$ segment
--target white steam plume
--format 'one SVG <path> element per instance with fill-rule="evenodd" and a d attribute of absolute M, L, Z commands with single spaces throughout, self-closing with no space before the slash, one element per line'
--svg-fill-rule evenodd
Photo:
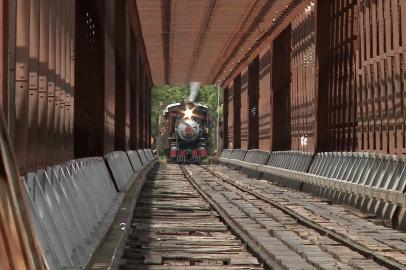
<path fill-rule="evenodd" d="M 200 82 L 190 82 L 189 85 L 189 96 L 188 101 L 191 102 L 195 102 L 195 101 L 197 98 L 199 93 L 200 85 L 201 85 Z"/>

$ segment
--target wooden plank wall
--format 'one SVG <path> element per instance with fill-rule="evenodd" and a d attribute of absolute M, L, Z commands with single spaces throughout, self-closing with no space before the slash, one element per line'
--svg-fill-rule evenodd
<path fill-rule="evenodd" d="M 234 124 L 233 126 L 234 120 L 234 91 L 233 84 L 228 85 L 228 94 L 227 99 L 225 95 L 225 99 L 228 104 L 228 116 L 227 126 L 224 127 L 228 129 L 228 142 L 227 147 L 224 148 L 231 148 L 231 150 L 234 146 Z"/>
<path fill-rule="evenodd" d="M 73 64 L 75 52 L 74 40 L 75 36 L 75 0 L 59 1 L 37 0 L 25 1 L 17 0 L 14 13 L 10 13 L 9 21 L 10 29 L 15 29 L 15 42 L 10 49 L 11 54 L 16 56 L 9 61 L 15 62 L 15 68 L 11 72 L 14 76 L 14 81 L 7 81 L 10 88 L 8 98 L 10 106 L 8 110 L 10 133 L 18 161 L 20 171 L 33 170 L 38 167 L 43 167 L 47 164 L 73 158 L 73 127 L 74 77 L 75 68 Z"/>
<path fill-rule="evenodd" d="M 373 151 L 387 153 L 406 154 L 405 124 L 406 123 L 405 106 L 406 102 L 405 91 L 406 75 L 405 77 L 406 49 L 406 0 L 365 0 L 359 2 L 359 36 L 357 60 L 357 88 L 358 100 L 357 104 L 358 136 L 358 149 L 364 151 Z"/>
<path fill-rule="evenodd" d="M 324 1 L 303 1 L 304 9 L 296 10 L 294 15 L 283 18 L 283 27 L 276 28 L 264 42 L 271 46 L 262 45 L 248 57 L 240 69 L 246 68 L 255 57 L 259 57 L 259 81 L 260 87 L 259 110 L 259 148 L 267 150 L 338 151 L 370 151 L 393 154 L 406 154 L 406 0 L 338 0 Z M 243 147 L 247 147 L 247 104 L 245 71 L 238 71 L 242 78 L 241 113 L 241 127 Z M 302 137 L 307 137 L 307 144 L 303 146 Z M 269 114 L 272 120 L 266 119 Z"/>
<path fill-rule="evenodd" d="M 139 129 L 140 129 L 138 121 L 139 107 L 138 93 L 140 90 L 138 86 L 139 85 L 140 77 L 139 71 L 140 69 L 139 62 L 140 54 L 140 50 L 138 46 L 134 46 L 136 47 L 131 51 L 131 60 L 132 62 L 131 66 L 132 70 L 131 70 L 133 82 L 132 81 L 133 88 L 131 92 L 132 96 L 131 97 L 132 105 L 131 103 L 132 111 L 131 117 L 132 115 L 131 124 L 132 125 L 131 132 L 132 130 L 131 137 L 132 141 L 130 145 L 130 149 L 136 149 L 138 145 L 138 141 L 140 141 L 139 134 Z M 137 44 L 136 43 L 136 39 L 137 38 L 133 37 L 133 43 Z"/>
<path fill-rule="evenodd" d="M 113 119 L 115 117 L 114 126 L 114 131 L 113 135 L 114 139 L 114 150 L 120 150 L 125 149 L 126 145 L 126 106 L 122 105 L 126 103 L 126 63 L 127 65 L 126 56 L 127 52 L 126 48 L 127 42 L 126 42 L 128 35 L 126 34 L 128 30 L 128 18 L 124 15 L 126 6 L 124 1 L 115 1 L 115 32 L 114 36 L 115 48 L 114 52 L 116 56 L 114 70 L 115 75 L 114 100 L 115 102 Z"/>
<path fill-rule="evenodd" d="M 233 140 L 234 148 L 239 149 L 237 148 L 241 148 L 241 75 L 238 75 L 233 81 L 233 107 L 234 111 L 233 124 Z"/>
<path fill-rule="evenodd" d="M 291 149 L 296 150 L 315 152 L 315 142 L 315 90 L 315 19 L 314 6 L 310 6 L 292 21 L 291 68 L 292 77 L 291 90 L 291 107 L 292 145 Z"/>
<path fill-rule="evenodd" d="M 23 270 L 36 269 L 40 270 L 47 269 L 42 259 L 41 252 L 35 238 L 35 235 L 29 219 L 29 214 L 27 210 L 25 197 L 23 195 L 21 181 L 9 138 L 7 127 L 7 123 L 4 116 L 8 116 L 8 86 L 7 82 L 8 72 L 8 29 L 9 25 L 8 20 L 9 1 L 5 0 L 0 0 L 0 28 L 1 32 L 0 37 L 0 141 L 2 142 L 0 148 L 0 252 L 0 269 L 5 270 L 12 270 L 16 269 Z"/>
<path fill-rule="evenodd" d="M 77 35 L 76 46 L 77 50 L 76 57 L 76 85 L 78 90 L 76 94 L 75 105 L 75 157 L 85 157 L 103 154 L 104 149 L 105 107 L 105 87 L 104 38 L 102 33 L 106 30 L 102 15 L 98 12 L 98 8 L 103 9 L 103 2 L 98 3 L 94 0 L 91 1 L 76 1 L 76 8 L 77 13 L 82 15 L 76 17 L 76 31 Z"/>
<path fill-rule="evenodd" d="M 272 63 L 272 74 L 273 104 L 273 126 L 275 127 L 273 131 L 273 150 L 281 151 L 291 149 L 291 94 L 290 90 L 291 86 L 291 30 L 291 26 L 290 26 L 277 36 L 273 42 Z"/>
<path fill-rule="evenodd" d="M 255 57 L 249 66 L 248 73 L 248 149 L 258 149 L 259 145 L 259 110 L 260 112 L 259 103 L 259 57 Z"/>
<path fill-rule="evenodd" d="M 240 111 L 241 127 L 241 148 L 244 149 L 248 149 L 248 123 L 249 117 L 248 112 L 249 114 L 248 93 L 248 67 L 246 67 L 246 69 L 242 71 L 241 76 L 241 107 Z"/>
<path fill-rule="evenodd" d="M 115 111 L 115 97 L 116 75 L 115 68 L 116 70 L 116 59 L 115 55 L 116 37 L 119 36 L 117 26 L 116 18 L 121 6 L 119 1 L 111 2 L 105 1 L 105 7 L 104 20 L 106 25 L 104 39 L 104 56 L 105 60 L 104 71 L 105 74 L 104 79 L 104 108 L 105 112 L 104 125 L 104 151 L 109 152 L 114 151 Z"/>
<path fill-rule="evenodd" d="M 0 17 L 1 15 L 0 24 L 1 33 L 0 36 L 0 105 L 4 115 L 7 120 L 8 114 L 8 99 L 7 82 L 8 72 L 7 68 L 8 62 L 8 35 L 9 31 L 8 26 L 8 13 L 9 5 L 8 0 L 0 0 Z"/>
<path fill-rule="evenodd" d="M 357 36 L 357 9 L 356 0 L 334 0 L 329 2 L 329 14 L 319 16 L 329 16 L 329 28 L 330 40 L 328 57 L 329 63 L 327 109 L 328 117 L 326 135 L 327 137 L 324 151 L 352 151 L 356 150 L 356 121 L 355 117 L 356 105 L 355 76 L 355 47 Z"/>
<path fill-rule="evenodd" d="M 229 117 L 229 91 L 230 91 L 229 87 L 227 87 L 224 89 L 223 100 L 223 121 L 221 124 L 223 137 L 222 135 L 222 139 L 223 138 L 221 147 L 224 149 L 224 148 L 228 148 L 228 143 L 229 145 L 228 139 L 229 141 L 228 129 L 229 123 L 228 125 Z"/>
<path fill-rule="evenodd" d="M 272 50 L 268 47 L 262 51 L 259 56 L 259 120 L 259 148 L 266 150 L 271 150 L 272 134 L 272 118 L 271 109 L 272 105 L 271 100 L 271 74 L 270 70 L 271 66 L 271 56 L 270 51 Z"/>
<path fill-rule="evenodd" d="M 7 8 L 7 15 L 2 20 L 7 26 L 1 37 L 7 38 L 8 62 L 7 70 L 1 70 L 1 102 L 5 111 L 10 136 L 21 173 L 31 171 L 78 157 L 101 155 L 114 149 L 114 137 L 121 136 L 119 150 L 140 147 L 144 148 L 150 145 L 150 112 L 149 94 L 152 84 L 148 61 L 139 23 L 135 1 L 120 1 L 116 3 L 106 0 L 101 1 L 93 0 L 86 1 L 66 0 L 16 0 Z M 123 108 L 123 117 L 116 112 Z M 5 59 L 5 55 L 1 54 L 1 59 Z"/>
<path fill-rule="evenodd" d="M 136 149 L 137 147 L 138 136 L 137 129 L 137 103 L 136 96 L 138 81 L 138 51 L 136 44 L 135 38 L 132 36 L 130 46 L 131 47 L 130 54 L 130 71 L 129 69 L 130 74 L 134 74 L 131 76 L 130 91 L 130 132 L 129 139 L 130 137 L 129 148 L 132 149 Z"/>

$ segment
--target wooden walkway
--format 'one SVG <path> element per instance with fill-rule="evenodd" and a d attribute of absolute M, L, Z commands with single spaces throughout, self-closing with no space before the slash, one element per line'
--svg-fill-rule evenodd
<path fill-rule="evenodd" d="M 127 242 L 120 269 L 178 269 L 199 269 L 203 270 L 216 269 L 263 269 L 256 258 L 247 252 L 244 244 L 228 230 L 226 225 L 220 221 L 218 214 L 212 210 L 209 204 L 199 194 L 185 177 L 178 165 L 161 165 L 158 170 L 151 173 L 145 183 L 138 200 L 132 225 L 132 232 Z"/>
<path fill-rule="evenodd" d="M 130 233 L 120 265 L 120 269 L 147 269 L 154 270 L 197 269 L 201 270 L 222 269 L 332 269 L 380 270 L 385 269 L 406 269 L 406 234 L 377 224 L 361 213 L 344 206 L 331 204 L 315 196 L 287 188 L 274 185 L 268 181 L 249 178 L 244 174 L 222 166 L 212 165 L 208 166 L 160 164 L 151 172 L 144 185 L 138 200 Z"/>

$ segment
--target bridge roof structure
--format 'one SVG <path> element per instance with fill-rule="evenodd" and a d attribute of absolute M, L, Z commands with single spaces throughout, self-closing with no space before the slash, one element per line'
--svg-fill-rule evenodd
<path fill-rule="evenodd" d="M 137 3 L 143 35 L 152 71 L 154 83 L 158 85 L 163 84 L 184 85 L 191 81 L 198 81 L 208 84 L 214 84 L 221 83 L 234 66 L 249 52 L 254 43 L 258 40 L 275 21 L 281 11 L 290 4 L 290 0 L 275 1 L 263 0 L 248 0 L 244 1 L 236 0 L 175 0 L 171 1 L 163 0 L 138 0 Z"/>

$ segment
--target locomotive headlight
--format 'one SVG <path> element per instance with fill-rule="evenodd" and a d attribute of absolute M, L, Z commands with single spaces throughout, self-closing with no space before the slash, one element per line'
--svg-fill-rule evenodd
<path fill-rule="evenodd" d="M 184 112 L 184 117 L 187 118 L 191 119 L 194 114 L 194 112 L 193 114 L 194 108 L 187 108 Z"/>

